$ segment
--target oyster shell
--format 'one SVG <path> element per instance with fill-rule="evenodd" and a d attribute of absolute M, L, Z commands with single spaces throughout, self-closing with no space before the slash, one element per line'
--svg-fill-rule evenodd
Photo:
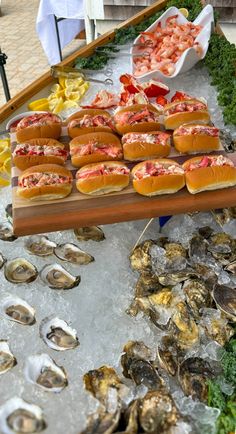
<path fill-rule="evenodd" d="M 231 288 L 224 285 L 216 285 L 213 290 L 212 295 L 213 298 L 217 306 L 228 318 L 234 322 L 236 322 L 236 290 L 235 288 Z"/>
<path fill-rule="evenodd" d="M 180 418 L 180 415 L 170 394 L 164 389 L 161 389 L 157 391 L 149 391 L 141 401 L 140 405 L 139 414 L 139 421 L 141 426 L 145 433 L 167 433 L 170 428 L 175 426 L 177 422 Z"/>
<path fill-rule="evenodd" d="M 167 260 L 166 267 L 169 271 L 177 271 L 186 268 L 186 263 L 187 265 L 186 259 L 187 253 L 183 246 L 179 243 L 169 242 L 165 242 L 163 248 L 164 246 L 165 252 L 165 256 Z"/>
<path fill-rule="evenodd" d="M 32 263 L 27 260 L 23 258 L 16 258 L 10 261 L 9 261 L 5 264 L 4 269 L 5 278 L 9 281 L 13 283 L 28 283 L 32 282 L 37 278 L 38 274 L 38 272 L 36 268 Z"/>
<path fill-rule="evenodd" d="M 213 230 L 212 228 L 208 226 L 203 226 L 205 227 L 200 227 L 198 230 L 199 234 L 205 239 L 207 239 L 213 234 Z"/>
<path fill-rule="evenodd" d="M 201 276 L 201 278 L 209 288 L 210 289 L 214 287 L 218 280 L 218 278 L 215 272 L 209 267 L 201 263 L 195 263 L 194 265 L 197 275 Z"/>
<path fill-rule="evenodd" d="M 40 272 L 40 277 L 44 283 L 50 287 L 52 289 L 63 289 L 65 290 L 73 288 L 79 285 L 80 281 L 80 276 L 74 276 L 71 274 L 63 267 L 59 264 L 55 263 L 44 266 Z"/>
<path fill-rule="evenodd" d="M 146 297 L 136 298 L 132 306 L 132 313 L 134 313 L 134 308 L 137 315 L 139 309 L 149 316 L 152 322 L 156 325 L 158 325 L 160 321 L 160 318 L 164 311 L 171 308 L 175 298 L 173 293 L 172 293 L 171 289 L 167 288 L 163 288 L 162 290 L 156 293 L 150 295 Z"/>
<path fill-rule="evenodd" d="M 46 318 L 41 322 L 40 329 L 40 336 L 49 347 L 55 350 L 59 351 L 63 351 L 72 349 L 76 348 L 79 344 L 79 340 L 78 339 L 76 330 L 72 329 L 65 321 L 55 317 L 53 318 Z"/>
<path fill-rule="evenodd" d="M 158 347 L 157 352 L 157 359 L 161 368 L 162 368 L 170 375 L 174 377 L 177 371 L 177 364 L 174 357 L 173 356 L 172 352 L 167 349 L 163 349 L 160 347 Z"/>
<path fill-rule="evenodd" d="M 193 270 L 185 269 L 186 270 L 177 271 L 172 273 L 164 274 L 159 275 L 158 278 L 161 285 L 166 286 L 174 286 L 178 283 L 180 283 L 192 277 L 199 277 L 197 273 Z"/>
<path fill-rule="evenodd" d="M 97 369 L 91 370 L 86 373 L 83 377 L 84 385 L 86 390 L 88 391 L 97 399 L 104 405 L 107 407 L 109 404 L 108 400 L 109 398 L 109 390 L 114 389 L 119 393 L 124 386 L 124 385 L 118 376 L 115 370 L 111 367 L 104 365 Z"/>
<path fill-rule="evenodd" d="M 222 318 L 216 319 L 218 318 L 211 318 L 210 323 L 208 324 L 203 324 L 206 331 L 206 333 L 212 340 L 216 341 L 219 345 L 224 346 L 230 339 L 234 334 L 234 328 L 227 324 L 227 321 Z"/>
<path fill-rule="evenodd" d="M 58 246 L 54 249 L 54 252 L 57 257 L 62 260 L 65 261 L 78 265 L 85 265 L 93 261 L 94 261 L 94 257 L 80 249 L 79 247 L 74 244 L 70 243 L 66 243 Z"/>
<path fill-rule="evenodd" d="M 120 410 L 118 410 L 114 413 L 106 412 L 102 410 L 97 413 L 88 416 L 87 420 L 87 424 L 86 428 L 79 434 L 112 434 L 117 427 L 119 422 L 120 416 Z"/>
<path fill-rule="evenodd" d="M 152 357 L 151 350 L 142 342 L 130 341 L 124 346 L 123 351 L 124 353 L 121 357 L 121 363 L 123 370 L 123 374 L 125 377 L 130 378 L 138 385 L 142 384 L 146 386 L 150 390 L 154 390 L 159 388 L 163 385 L 163 381 L 159 375 L 157 371 L 149 361 Z"/>
<path fill-rule="evenodd" d="M 4 241 L 8 241 L 11 242 L 16 240 L 17 238 L 13 233 L 13 229 L 11 224 L 7 222 L 5 222 L 0 224 L 0 240 Z"/>
<path fill-rule="evenodd" d="M 33 384 L 37 385 L 41 388 L 47 391 L 52 392 L 61 392 L 68 384 L 67 375 L 64 368 L 58 366 L 48 354 L 40 354 L 42 355 L 30 356 L 27 360 L 25 366 L 24 373 L 27 380 Z"/>
<path fill-rule="evenodd" d="M 12 353 L 11 352 L 8 344 L 7 341 L 1 340 L 0 341 L 0 375 L 3 374 L 14 367 L 17 363 L 16 359 Z"/>
<path fill-rule="evenodd" d="M 52 255 L 57 244 L 49 240 L 47 236 L 41 235 L 33 235 L 35 236 L 31 236 L 26 240 L 25 245 L 25 247 L 28 252 L 33 255 L 40 256 L 47 256 Z"/>
<path fill-rule="evenodd" d="M 204 282 L 203 282 L 199 279 L 190 279 L 185 281 L 182 288 L 184 293 L 185 293 L 186 298 L 186 302 L 190 309 L 194 317 L 194 318 L 199 319 L 200 317 L 200 310 L 203 306 L 206 307 L 210 307 L 211 305 L 211 298 L 210 293 L 207 287 Z"/>
<path fill-rule="evenodd" d="M 207 248 L 208 244 L 206 240 L 199 234 L 197 234 L 193 236 L 189 243 L 189 257 L 195 259 L 193 258 L 197 258 L 203 261 L 207 253 Z"/>
<path fill-rule="evenodd" d="M 1 254 L 3 253 L 0 253 L 0 269 L 1 269 L 6 261 L 5 257 Z"/>
<path fill-rule="evenodd" d="M 135 287 L 135 297 L 145 297 L 154 293 L 156 293 L 163 288 L 160 284 L 157 276 L 151 272 L 142 272 L 139 278 Z"/>
<path fill-rule="evenodd" d="M 35 315 L 35 309 L 30 306 L 27 302 L 20 298 L 9 294 L 1 299 L 0 308 L 1 313 L 2 312 L 3 316 L 10 320 L 17 322 L 23 325 L 31 325 L 35 324 L 36 320 Z"/>
<path fill-rule="evenodd" d="M 208 394 L 208 388 L 206 380 L 212 376 L 212 369 L 207 361 L 197 357 L 192 357 L 183 361 L 179 367 L 178 378 L 181 386 L 186 396 L 192 395 L 191 396 L 194 400 L 198 399 L 202 401 L 206 401 Z"/>
<path fill-rule="evenodd" d="M 3 404 L 0 408 L 0 432 L 3 434 L 33 434 L 38 433 L 44 430 L 47 426 L 43 416 L 41 408 L 35 405 L 26 402 L 20 398 L 14 397 Z"/>
<path fill-rule="evenodd" d="M 90 240 L 99 242 L 105 239 L 105 236 L 101 228 L 94 226 L 89 226 L 91 227 L 87 227 L 79 228 L 74 230 L 74 233 L 76 237 L 79 241 L 88 241 Z"/>
<path fill-rule="evenodd" d="M 190 315 L 184 302 L 178 302 L 175 307 L 175 311 L 171 319 L 171 325 L 175 324 L 174 332 L 178 334 L 176 337 L 178 345 L 181 349 L 186 349 L 190 347 L 196 343 L 199 339 L 199 330 L 197 325 Z"/>
<path fill-rule="evenodd" d="M 220 233 L 216 233 L 211 236 L 209 240 L 209 244 L 208 249 L 211 253 L 213 257 L 219 261 L 222 265 L 226 265 L 230 262 L 233 262 L 236 258 L 236 240 L 234 239 L 229 235 L 226 233 L 222 232 Z"/>
<path fill-rule="evenodd" d="M 233 274 L 234 275 L 236 275 L 236 260 L 232 262 L 231 262 L 224 267 L 225 270 Z"/>
<path fill-rule="evenodd" d="M 8 204 L 5 208 L 5 212 L 7 219 L 12 226 L 13 224 L 13 219 L 12 204 Z"/>
<path fill-rule="evenodd" d="M 152 266 L 151 262 L 150 249 L 150 248 L 156 244 L 153 240 L 147 240 L 140 244 L 136 247 L 134 249 L 129 257 L 131 265 L 131 268 L 140 272 L 144 271 L 151 270 Z"/>

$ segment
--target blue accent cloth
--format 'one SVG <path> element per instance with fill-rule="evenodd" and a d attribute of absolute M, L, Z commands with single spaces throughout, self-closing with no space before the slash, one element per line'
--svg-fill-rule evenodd
<path fill-rule="evenodd" d="M 162 228 L 165 224 L 172 216 L 161 216 L 163 217 L 159 217 L 160 228 L 161 226 Z"/>

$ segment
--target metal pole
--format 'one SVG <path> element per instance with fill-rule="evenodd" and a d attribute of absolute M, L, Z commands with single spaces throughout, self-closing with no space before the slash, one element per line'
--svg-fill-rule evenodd
<path fill-rule="evenodd" d="M 62 60 L 62 53 L 60 39 L 58 24 L 59 21 L 64 20 L 64 18 L 58 18 L 54 15 L 55 26 L 57 39 L 59 55 L 60 59 L 61 62 Z"/>
<path fill-rule="evenodd" d="M 7 56 L 4 52 L 3 54 L 0 48 L 0 70 L 1 78 L 4 90 L 4 94 L 5 94 L 6 101 L 9 101 L 11 98 L 8 83 L 6 75 L 4 66 L 6 63 Z"/>

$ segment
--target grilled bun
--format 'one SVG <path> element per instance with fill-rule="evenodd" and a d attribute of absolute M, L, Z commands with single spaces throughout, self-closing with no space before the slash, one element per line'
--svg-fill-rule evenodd
<path fill-rule="evenodd" d="M 200 167 L 189 171 L 188 169 L 190 164 L 198 163 L 202 160 L 203 156 L 199 156 L 188 160 L 183 163 L 182 167 L 184 168 L 185 172 L 186 185 L 189 192 L 193 194 L 208 190 L 213 190 L 231 187 L 236 185 L 236 167 L 229 165 L 224 165 L 205 167 Z M 217 158 L 220 156 L 209 156 L 209 158 Z M 227 161 L 228 159 L 232 165 L 232 161 L 226 157 L 224 157 Z"/>
<path fill-rule="evenodd" d="M 181 189 L 185 186 L 185 180 L 184 171 L 178 170 L 183 173 L 152 175 L 146 177 L 140 178 L 136 178 L 136 173 L 141 169 L 145 169 L 147 164 L 160 164 L 164 166 L 164 167 L 175 166 L 181 170 L 181 166 L 173 160 L 167 159 L 157 159 L 143 162 L 138 164 L 133 168 L 131 172 L 133 179 L 133 186 L 136 191 L 137 192 L 142 195 L 151 197 L 157 195 L 174 193 Z"/>
<path fill-rule="evenodd" d="M 210 123 L 210 115 L 207 108 L 201 110 L 193 111 L 178 112 L 173 114 L 167 114 L 168 110 L 182 103 L 190 104 L 194 104 L 201 103 L 201 101 L 194 99 L 189 100 L 179 101 L 170 103 L 165 105 L 164 110 L 164 123 L 165 129 L 173 130 L 179 127 L 180 125 L 188 123 L 198 122 L 206 124 Z"/>
<path fill-rule="evenodd" d="M 112 118 L 109 112 L 99 109 L 83 109 L 71 115 L 67 120 L 68 135 L 72 138 L 89 133 L 100 132 L 110 132 L 110 133 L 114 132 L 114 127 L 113 129 L 110 127 L 105 125 L 87 127 L 85 126 L 80 127 L 78 126 L 71 126 L 71 121 L 76 120 L 76 119 L 81 120 L 84 116 L 88 115 L 94 117 L 100 115 L 104 116 L 112 122 Z"/>
<path fill-rule="evenodd" d="M 30 167 L 42 164 L 56 164 L 63 165 L 65 162 L 67 156 L 67 152 L 65 150 L 65 146 L 57 140 L 49 138 L 39 138 L 37 139 L 32 139 L 28 141 L 17 146 L 16 148 L 22 145 L 38 146 L 43 147 L 48 147 L 52 148 L 52 152 L 51 156 L 47 151 L 47 155 L 36 155 L 28 153 L 20 155 L 15 153 L 13 150 L 13 162 L 16 167 L 21 170 L 25 170 Z M 63 155 L 53 155 L 53 148 L 59 148 L 63 151 Z"/>
<path fill-rule="evenodd" d="M 148 136 L 154 135 L 158 136 L 159 132 L 153 132 L 147 133 L 137 133 L 137 138 L 134 138 L 129 144 L 125 141 L 127 136 L 129 136 L 129 133 L 122 138 L 124 157 L 125 160 L 131 161 L 135 161 L 146 160 L 159 157 L 165 157 L 169 155 L 171 148 L 170 141 L 170 137 L 165 132 L 160 134 L 167 136 L 165 144 L 157 143 L 151 143 L 147 141 L 145 143 L 145 137 Z"/>
<path fill-rule="evenodd" d="M 81 135 L 72 139 L 70 143 L 70 147 L 71 161 L 73 166 L 77 167 L 81 167 L 88 164 L 93 163 L 112 160 L 118 160 L 123 158 L 122 147 L 119 138 L 115 135 L 111 133 L 103 132 L 95 132 L 97 133 L 92 133 Z M 95 148 L 91 149 L 91 153 L 83 154 L 83 148 L 93 143 L 101 146 L 106 147 L 111 150 L 110 155 L 101 152 Z M 82 150 L 82 155 L 76 152 L 76 150 Z M 117 156 L 114 156 L 114 150 L 118 151 L 117 152 Z"/>
<path fill-rule="evenodd" d="M 16 127 L 16 138 L 19 143 L 23 143 L 29 140 L 37 138 L 49 138 L 58 139 L 61 134 L 62 121 L 58 116 L 51 113 L 38 113 L 24 118 L 23 117 Z M 33 117 L 36 119 L 48 118 L 48 124 L 34 125 L 33 123 L 24 127 L 21 127 L 25 121 L 26 125 L 30 118 L 32 119 Z"/>
<path fill-rule="evenodd" d="M 69 195 L 72 189 L 72 184 L 73 178 L 71 172 L 64 167 L 59 165 L 53 164 L 44 164 L 31 167 L 27 169 L 19 176 L 18 181 L 17 195 L 22 198 L 33 201 L 52 200 L 63 198 Z M 35 185 L 24 187 L 22 184 L 25 178 L 28 178 L 29 175 L 36 175 L 39 174 L 53 174 L 65 177 L 67 182 L 63 183 L 59 183 L 47 185 L 43 185 L 43 183 L 39 186 Z"/>
<path fill-rule="evenodd" d="M 128 186 L 129 182 L 129 170 L 122 162 L 108 161 L 110 162 L 98 163 L 90 164 L 83 167 L 77 171 L 76 178 L 76 187 L 81 193 L 93 195 L 100 195 L 109 193 L 119 191 L 123 189 Z M 116 169 L 118 170 L 124 168 L 125 173 L 119 173 L 101 174 L 101 167 L 105 167 L 109 169 Z M 83 178 L 79 177 L 87 172 L 91 172 L 90 176 Z"/>
<path fill-rule="evenodd" d="M 120 114 L 128 112 L 138 112 L 146 108 L 152 112 L 153 112 L 158 115 L 160 112 L 153 105 L 149 104 L 137 104 L 129 106 L 128 106 L 118 110 L 115 114 L 114 117 L 115 127 L 119 134 L 125 134 L 129 132 L 143 132 L 156 131 L 160 129 L 160 123 L 159 121 L 147 122 L 141 122 L 141 121 L 131 125 L 129 123 L 123 124 L 119 122 L 119 118 Z"/>
<path fill-rule="evenodd" d="M 173 142 L 175 147 L 177 151 L 184 154 L 188 154 L 202 152 L 207 152 L 216 151 L 220 149 L 220 141 L 218 136 L 212 136 L 205 134 L 190 134 L 192 133 L 181 135 L 177 135 L 177 130 L 175 130 L 173 134 Z M 199 124 L 191 124 L 189 125 L 184 125 L 185 128 L 190 130 L 192 127 L 199 126 Z"/>

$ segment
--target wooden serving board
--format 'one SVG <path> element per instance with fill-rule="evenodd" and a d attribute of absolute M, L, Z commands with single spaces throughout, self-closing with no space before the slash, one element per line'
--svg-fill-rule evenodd
<path fill-rule="evenodd" d="M 121 191 L 102 196 L 90 196 L 79 193 L 75 186 L 75 179 L 72 192 L 68 197 L 56 201 L 32 202 L 18 198 L 16 193 L 18 180 L 18 176 L 21 172 L 13 166 L 12 171 L 13 223 L 14 233 L 19 236 L 69 229 L 86 226 L 106 224 L 138 219 L 149 218 L 167 215 L 198 211 L 204 211 L 217 208 L 235 206 L 236 202 L 236 187 L 227 189 L 205 192 L 194 195 L 190 194 L 185 188 L 175 194 L 158 196 L 150 198 L 139 195 L 134 190 L 131 182 L 127 188 Z M 181 164 L 187 159 L 191 158 L 191 156 L 180 156 L 173 149 L 170 156 Z M 70 160 L 67 160 L 66 166 L 75 176 L 77 169 L 72 166 Z M 231 154 L 226 154 L 236 165 L 236 153 Z M 61 138 L 61 142 L 68 143 L 70 139 L 65 135 Z M 14 133 L 11 138 L 12 144 L 12 150 L 16 145 Z M 132 169 L 134 163 L 125 163 Z M 225 153 L 221 151 L 217 153 Z"/>

